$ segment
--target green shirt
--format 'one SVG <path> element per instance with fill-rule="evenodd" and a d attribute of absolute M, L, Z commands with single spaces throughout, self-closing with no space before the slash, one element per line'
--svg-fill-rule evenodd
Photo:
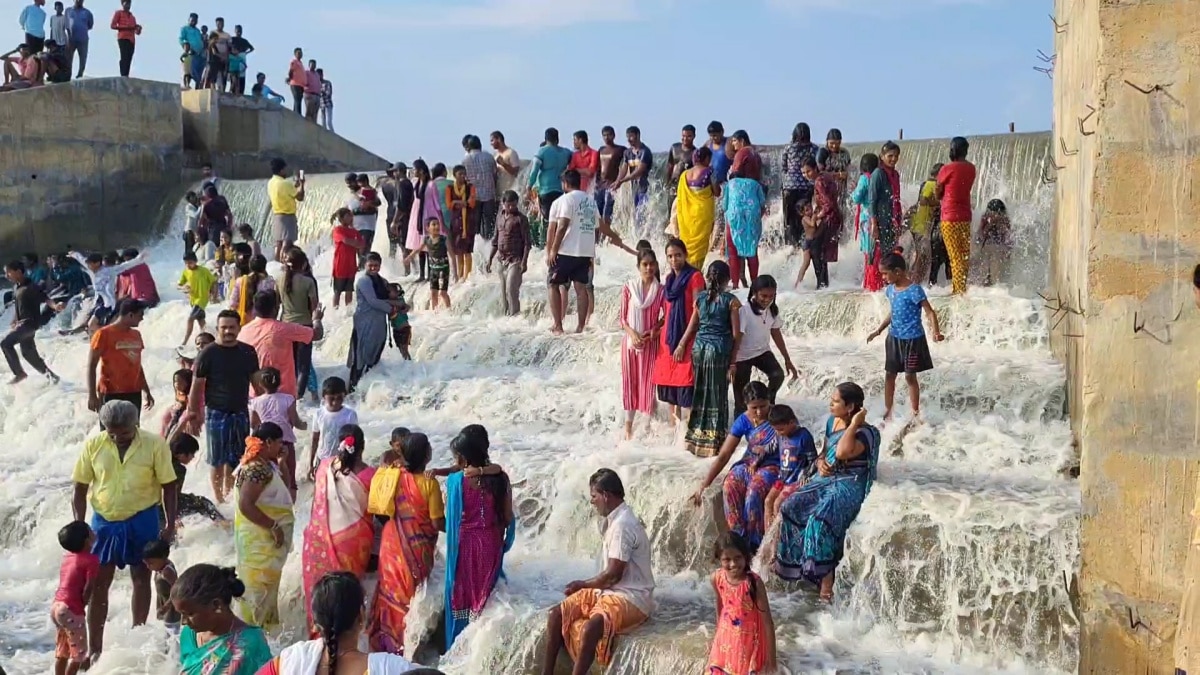
<path fill-rule="evenodd" d="M 214 274 L 206 267 L 198 264 L 194 269 L 184 269 L 178 282 L 179 285 L 186 285 L 188 289 L 189 300 L 192 306 L 204 309 L 209 301 L 212 287 L 216 284 L 217 280 Z"/>

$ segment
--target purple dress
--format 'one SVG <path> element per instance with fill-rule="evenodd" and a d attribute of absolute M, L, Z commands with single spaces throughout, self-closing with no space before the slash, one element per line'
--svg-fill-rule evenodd
<path fill-rule="evenodd" d="M 475 479 L 463 479 L 463 507 L 455 581 L 451 598 L 451 606 L 456 617 L 462 612 L 462 618 L 472 619 L 476 617 L 488 600 L 498 578 L 501 566 L 505 532 L 505 525 L 501 523 L 492 493 L 485 487 L 478 487 Z"/>

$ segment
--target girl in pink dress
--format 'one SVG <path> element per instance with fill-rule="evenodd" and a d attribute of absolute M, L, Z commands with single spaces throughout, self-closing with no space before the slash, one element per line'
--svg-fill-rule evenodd
<path fill-rule="evenodd" d="M 775 628 L 770 610 L 766 588 L 761 579 L 750 570 L 750 548 L 738 534 L 728 533 L 717 542 L 716 552 L 720 567 L 710 578 L 717 598 L 717 624 L 706 671 L 710 675 L 754 675 L 776 672 Z"/>
<path fill-rule="evenodd" d="M 659 344 L 659 336 L 663 322 L 665 295 L 659 280 L 659 270 L 656 256 L 653 250 L 643 249 L 638 252 L 639 277 L 627 283 L 623 289 L 620 311 L 620 325 L 624 334 L 621 346 L 622 398 L 625 415 L 625 439 L 632 439 L 634 418 L 637 412 L 653 415 L 656 404 L 653 375 Z"/>

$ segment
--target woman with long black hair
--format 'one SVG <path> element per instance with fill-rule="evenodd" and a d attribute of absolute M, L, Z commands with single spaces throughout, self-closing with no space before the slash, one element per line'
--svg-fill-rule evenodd
<path fill-rule="evenodd" d="M 706 276 L 706 290 L 698 295 L 693 313 L 684 337 L 672 356 L 678 363 L 686 357 L 686 346 L 694 338 L 695 342 L 692 351 L 692 362 L 695 381 L 692 407 L 685 439 L 687 449 L 698 457 L 710 457 L 716 454 L 729 429 L 729 415 L 728 404 L 729 382 L 734 374 L 741 334 L 739 316 L 740 302 L 727 290 L 730 282 L 730 266 L 719 260 L 709 264 Z"/>
<path fill-rule="evenodd" d="M 405 245 L 409 251 L 415 251 L 421 248 L 425 233 L 425 224 L 430 219 L 435 219 L 444 225 L 441 208 L 441 199 L 426 162 L 422 159 L 418 159 L 413 162 L 414 178 L 414 202 L 411 210 Z M 423 251 L 419 256 L 419 283 L 425 281 L 428 256 Z"/>
<path fill-rule="evenodd" d="M 366 271 L 356 282 L 356 305 L 347 363 L 349 370 L 349 390 L 352 394 L 363 374 L 380 362 L 389 334 L 389 317 L 397 301 L 392 300 L 389 283 L 380 273 L 382 257 L 374 251 L 366 255 Z"/>

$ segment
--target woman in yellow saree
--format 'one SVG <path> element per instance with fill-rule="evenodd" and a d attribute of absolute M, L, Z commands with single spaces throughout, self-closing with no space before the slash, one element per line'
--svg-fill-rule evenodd
<path fill-rule="evenodd" d="M 438 534 L 445 526 L 445 512 L 441 489 L 436 480 L 425 475 L 425 469 L 432 456 L 431 447 L 426 434 L 414 433 L 405 439 L 402 448 L 402 462 L 380 469 L 373 478 L 370 498 L 373 514 L 381 492 L 391 492 L 387 501 L 389 513 L 375 514 L 389 517 L 382 534 L 379 556 L 378 585 L 367 627 L 371 651 L 403 654 L 405 621 L 413 597 L 432 569 Z"/>
<path fill-rule="evenodd" d="M 246 441 L 246 449 L 240 464 L 234 475 L 237 506 L 234 519 L 234 530 L 238 577 L 243 580 L 246 590 L 239 602 L 239 614 L 247 624 L 270 630 L 279 627 L 278 590 L 283 567 L 292 546 L 294 515 L 291 494 L 280 473 L 278 462 L 283 453 L 282 430 L 278 425 L 268 422 L 261 425 Z"/>
<path fill-rule="evenodd" d="M 712 152 L 709 148 L 702 146 L 694 152 L 694 166 L 680 176 L 677 192 L 676 211 L 679 237 L 687 247 L 689 264 L 698 269 L 702 268 L 709 249 L 714 227 L 716 197 L 720 188 L 713 183 L 711 166 Z"/>

